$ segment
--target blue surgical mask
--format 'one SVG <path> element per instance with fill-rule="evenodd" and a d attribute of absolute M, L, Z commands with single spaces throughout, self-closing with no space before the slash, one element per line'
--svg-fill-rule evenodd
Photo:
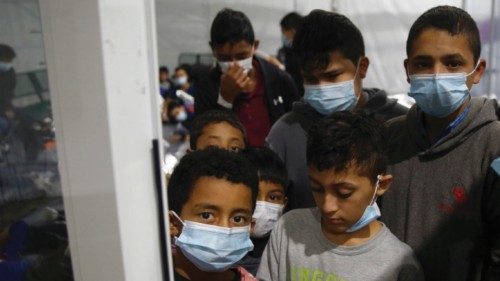
<path fill-rule="evenodd" d="M 182 221 L 174 212 L 170 212 L 183 224 L 182 233 L 175 241 L 175 245 L 178 246 L 186 258 L 202 271 L 213 272 L 221 272 L 230 268 L 237 262 L 243 258 L 254 247 L 250 239 L 250 226 L 228 228 L 188 221 Z"/>
<path fill-rule="evenodd" d="M 379 208 L 376 202 L 376 193 L 378 189 L 380 180 L 381 180 L 381 175 L 377 176 L 377 180 L 374 195 L 373 193 L 372 199 L 370 203 L 366 208 L 363 214 L 359 220 L 347 230 L 346 231 L 346 232 L 351 233 L 361 229 L 380 217 L 381 213 Z"/>
<path fill-rule="evenodd" d="M 292 47 L 292 41 L 288 39 L 285 35 L 282 34 L 281 36 L 281 40 L 282 46 L 287 47 Z"/>
<path fill-rule="evenodd" d="M 335 112 L 342 111 L 350 111 L 356 106 L 358 99 L 355 93 L 354 82 L 357 76 L 359 67 L 357 66 L 354 78 L 351 80 L 335 83 L 329 83 L 313 85 L 304 84 L 304 98 L 305 102 L 312 106 L 318 112 L 326 116 L 330 115 Z"/>
<path fill-rule="evenodd" d="M 0 71 L 5 72 L 10 70 L 13 66 L 11 63 L 0 62 Z"/>
<path fill-rule="evenodd" d="M 188 116 L 186 112 L 187 111 L 182 111 L 175 117 L 177 118 L 175 118 L 177 122 L 182 122 L 186 121 Z"/>
<path fill-rule="evenodd" d="M 447 73 L 425 74 L 409 75 L 410 83 L 410 89 L 409 96 L 415 99 L 417 105 L 423 112 L 431 116 L 439 118 L 445 117 L 451 114 L 460 107 L 470 94 L 469 90 L 466 84 L 467 77 L 476 71 L 478 64 L 474 70 L 469 74 L 463 73 Z"/>
<path fill-rule="evenodd" d="M 357 103 L 358 98 L 356 97 L 354 89 L 354 80 L 350 80 L 344 82 L 314 85 L 304 85 L 304 98 L 305 102 L 312 106 L 318 112 L 326 116 L 330 115 L 335 112 L 353 109 Z"/>
<path fill-rule="evenodd" d="M 180 87 L 185 85 L 188 81 L 188 80 L 186 76 L 180 76 L 182 77 L 178 77 L 174 79 L 174 84 L 175 82 L 176 86 L 179 86 Z"/>

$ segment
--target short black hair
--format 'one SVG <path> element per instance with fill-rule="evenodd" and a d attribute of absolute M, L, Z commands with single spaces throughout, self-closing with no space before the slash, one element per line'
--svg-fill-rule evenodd
<path fill-rule="evenodd" d="M 302 25 L 303 20 L 303 16 L 302 16 L 296 12 L 292 12 L 287 14 L 281 19 L 280 23 L 280 27 L 283 29 L 288 30 L 293 29 L 296 31 L 298 31 Z"/>
<path fill-rule="evenodd" d="M 319 69 L 325 69 L 330 63 L 330 53 L 334 51 L 338 51 L 346 58 L 350 60 L 357 66 L 359 58 L 365 55 L 365 50 L 363 38 L 359 29 L 345 16 L 337 13 L 320 10 L 313 10 L 310 14 L 305 17 L 302 26 L 295 35 L 293 43 L 293 51 L 297 54 L 302 70 L 307 73 Z"/>
<path fill-rule="evenodd" d="M 179 70 L 184 70 L 188 76 L 190 78 L 191 78 L 192 68 L 189 64 L 183 64 L 179 65 L 179 66 L 175 68 L 175 72 L 177 72 Z"/>
<path fill-rule="evenodd" d="M 162 72 L 164 72 L 169 73 L 169 70 L 167 66 L 161 66 L 159 69 L 160 74 Z"/>
<path fill-rule="evenodd" d="M 474 58 L 474 62 L 477 62 L 481 53 L 481 47 L 480 34 L 476 23 L 470 15 L 465 11 L 456 7 L 444 5 L 432 8 L 423 13 L 413 24 L 410 29 L 406 44 L 406 52 L 408 57 L 410 53 L 414 42 L 423 31 L 430 28 L 447 31 L 451 36 L 462 35 L 466 37 Z"/>
<path fill-rule="evenodd" d="M 0 61 L 9 62 L 13 60 L 16 56 L 16 54 L 14 50 L 11 46 L 4 44 L 0 44 Z"/>
<path fill-rule="evenodd" d="M 287 172 L 285 165 L 279 156 L 275 152 L 270 149 L 266 147 L 249 147 L 242 151 L 243 155 L 245 155 L 256 168 L 258 172 L 260 182 L 261 181 L 269 181 L 273 183 L 281 185 L 286 193 L 289 184 Z"/>
<path fill-rule="evenodd" d="M 224 8 L 217 14 L 212 23 L 210 33 L 211 46 L 213 47 L 217 45 L 223 45 L 227 43 L 234 44 L 244 40 L 251 44 L 255 42 L 254 30 L 250 21 L 246 15 L 242 12 L 234 10 L 228 8 Z"/>
<path fill-rule="evenodd" d="M 196 150 L 196 143 L 198 139 L 202 134 L 205 127 L 212 124 L 216 124 L 225 122 L 227 123 L 236 129 L 241 131 L 244 137 L 245 146 L 248 146 L 248 142 L 247 138 L 246 131 L 243 125 L 239 120 L 234 114 L 234 113 L 228 110 L 209 110 L 195 117 L 192 124 L 190 132 L 191 133 L 190 142 L 190 146 L 192 150 Z"/>
<path fill-rule="evenodd" d="M 388 161 L 387 158 L 387 150 L 385 137 L 385 130 L 382 123 L 360 112 L 354 113 L 345 111 L 341 111 L 333 114 L 317 123 L 308 133 L 307 148 L 307 162 L 309 166 L 313 166 L 320 171 L 332 169 L 336 172 L 344 171 L 351 167 L 355 167 L 359 175 L 368 177 L 373 182 L 377 180 L 377 175 L 384 174 L 387 170 Z"/>
<path fill-rule="evenodd" d="M 173 99 L 168 103 L 167 108 L 167 115 L 170 121 L 175 121 L 173 120 L 172 120 L 172 116 L 171 114 L 174 109 L 180 107 L 184 107 L 184 103 L 179 99 Z"/>
<path fill-rule="evenodd" d="M 174 211 L 180 215 L 183 206 L 189 199 L 195 185 L 198 180 L 203 177 L 215 177 L 219 179 L 223 179 L 236 184 L 242 184 L 251 189 L 252 195 L 252 208 L 255 207 L 256 198 L 258 194 L 258 180 L 257 171 L 247 158 L 240 154 L 227 151 L 227 150 L 213 148 L 199 151 L 193 152 L 184 156 L 174 170 L 168 184 L 167 190 L 169 209 Z"/>

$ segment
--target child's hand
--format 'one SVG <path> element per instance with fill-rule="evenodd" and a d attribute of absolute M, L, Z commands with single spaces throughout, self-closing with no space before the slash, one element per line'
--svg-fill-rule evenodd
<path fill-rule="evenodd" d="M 225 101 L 230 103 L 234 103 L 234 101 L 241 93 L 246 92 L 250 92 L 254 89 L 255 85 L 248 73 L 246 73 L 243 67 L 236 63 L 233 63 L 229 68 L 227 72 L 221 76 L 221 94 Z"/>

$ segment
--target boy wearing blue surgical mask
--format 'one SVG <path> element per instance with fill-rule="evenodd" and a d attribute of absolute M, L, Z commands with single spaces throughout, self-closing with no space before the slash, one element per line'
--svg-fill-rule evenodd
<path fill-rule="evenodd" d="M 483 98 L 471 98 L 470 88 L 479 82 L 485 70 L 486 62 L 480 58 L 481 42 L 477 25 L 468 13 L 456 7 L 440 6 L 428 10 L 417 19 L 410 29 L 407 41 L 407 58 L 404 63 L 410 85 L 409 94 L 417 102 L 406 115 L 387 122 L 388 131 L 390 171 L 395 177 L 392 189 L 384 196 L 382 208 L 383 220 L 395 235 L 411 246 L 416 252 L 428 280 L 500 280 L 500 123 L 495 112 L 498 106 L 496 101 Z"/>
<path fill-rule="evenodd" d="M 423 280 L 422 273 L 411 249 L 395 237 L 386 226 L 376 219 L 381 216 L 376 200 L 388 190 L 392 181 L 392 176 L 386 173 L 387 163 L 385 140 L 382 124 L 364 115 L 347 112 L 340 112 L 320 121 L 309 131 L 307 145 L 307 159 L 310 184 L 317 207 L 293 210 L 284 215 L 276 225 L 263 255 L 257 276 L 261 280 L 346 280 L 355 281 L 386 280 Z"/>
<path fill-rule="evenodd" d="M 273 151 L 266 147 L 258 148 L 251 147 L 241 151 L 257 169 L 259 177 L 259 194 L 258 192 L 256 207 L 252 216 L 255 221 L 255 225 L 251 233 L 251 239 L 254 245 L 254 249 L 245 256 L 238 264 L 242 266 L 252 274 L 256 274 L 261 258 L 264 249 L 268 242 L 271 231 L 283 213 L 288 200 L 286 195 L 289 183 L 287 177 L 287 172 L 283 162 Z"/>
<path fill-rule="evenodd" d="M 291 109 L 292 103 L 298 99 L 298 91 L 290 76 L 276 66 L 259 57 L 254 55 L 259 45 L 259 41 L 255 39 L 253 28 L 247 16 L 241 12 L 225 8 L 220 11 L 213 20 L 210 33 L 210 46 L 217 63 L 217 67 L 211 70 L 205 79 L 201 80 L 197 88 L 197 97 L 195 101 L 195 113 L 200 114 L 211 109 L 217 109 L 232 110 L 238 117 L 245 127 L 248 137 L 250 146 L 263 146 L 272 124 L 280 117 Z"/>
<path fill-rule="evenodd" d="M 357 109 L 369 114 L 374 114 L 378 119 L 386 120 L 406 113 L 407 109 L 399 104 L 393 99 L 389 99 L 383 90 L 363 88 L 362 81 L 368 72 L 369 60 L 365 55 L 363 37 L 357 27 L 345 16 L 335 13 L 319 10 L 313 10 L 304 20 L 293 41 L 293 48 L 300 62 L 304 84 L 304 96 L 301 101 L 294 103 L 292 111 L 284 116 L 274 124 L 266 140 L 268 145 L 284 160 L 294 187 L 289 194 L 289 205 L 290 209 L 310 207 L 314 206 L 313 196 L 309 188 L 306 161 L 306 132 L 313 124 L 337 111 Z"/>
<path fill-rule="evenodd" d="M 258 191 L 258 182 L 257 171 L 244 156 L 221 149 L 207 149 L 190 153 L 184 157 L 174 171 L 170 179 L 167 190 L 168 194 L 170 233 L 172 238 L 173 248 L 174 273 L 176 281 L 191 280 L 208 280 L 227 281 L 240 280 L 256 281 L 254 277 L 241 267 L 234 265 L 254 248 L 250 238 L 250 232 L 252 221 L 252 215 Z"/>

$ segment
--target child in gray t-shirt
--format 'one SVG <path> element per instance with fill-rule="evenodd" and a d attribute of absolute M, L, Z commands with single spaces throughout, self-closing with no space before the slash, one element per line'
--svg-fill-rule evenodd
<path fill-rule="evenodd" d="M 420 267 L 410 247 L 398 240 L 385 225 L 376 219 L 381 215 L 375 199 L 386 192 L 392 181 L 392 176 L 386 174 L 387 164 L 386 150 L 382 125 L 374 120 L 363 115 L 346 112 L 339 112 L 321 121 L 310 130 L 307 146 L 307 157 L 309 177 L 314 198 L 318 207 L 309 209 L 297 209 L 284 215 L 273 230 L 268 244 L 263 254 L 257 277 L 261 280 L 273 280 L 277 281 L 292 280 L 336 281 L 403 280 L 424 280 Z"/>

